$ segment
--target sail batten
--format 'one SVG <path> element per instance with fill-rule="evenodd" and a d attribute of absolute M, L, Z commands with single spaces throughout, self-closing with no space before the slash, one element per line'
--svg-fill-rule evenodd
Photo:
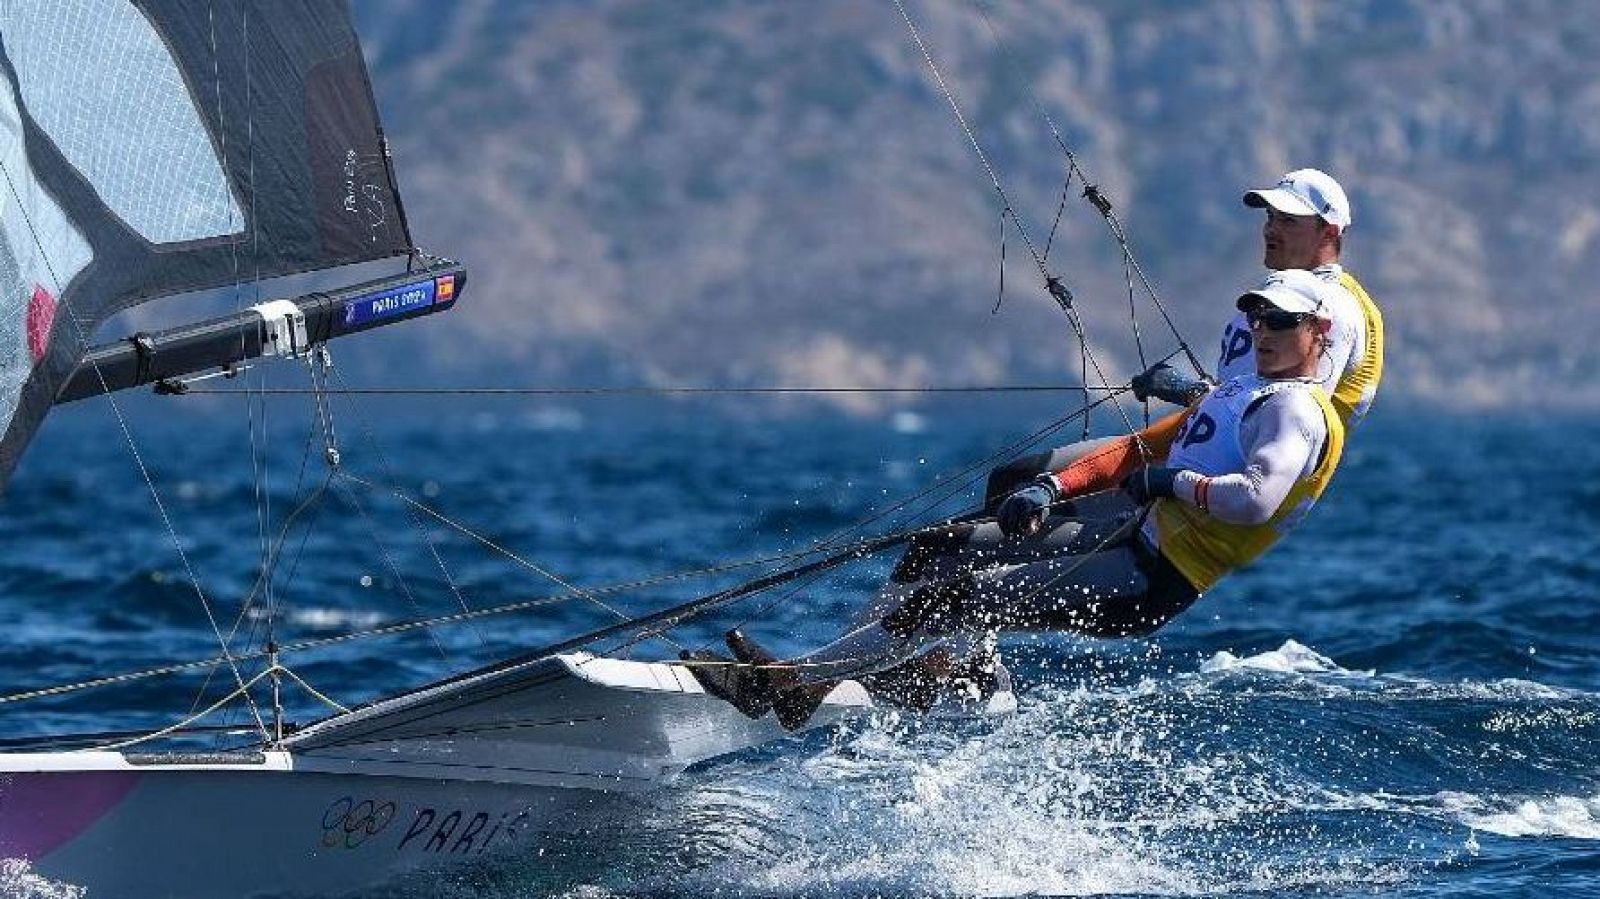
<path fill-rule="evenodd" d="M 412 252 L 360 47 L 344 0 L 240 0 L 223 4 L 183 0 L 63 0 L 50 5 L 6 4 L 0 8 L 0 318 L 0 487 L 80 360 L 99 325 L 119 311 L 154 300 L 388 259 L 403 259 Z"/>

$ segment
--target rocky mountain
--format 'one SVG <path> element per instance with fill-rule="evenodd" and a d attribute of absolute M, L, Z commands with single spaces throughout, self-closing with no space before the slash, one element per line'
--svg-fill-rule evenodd
<path fill-rule="evenodd" d="M 892 0 L 453 0 L 357 0 L 355 6 L 417 239 L 473 266 L 468 301 L 414 349 L 441 377 L 501 383 L 916 386 L 1076 381 L 1080 362 L 1066 319 L 1049 299 L 1018 232 L 1005 230 L 1005 300 L 994 314 L 1001 264 L 1000 202 Z M 1391 335 L 1385 397 L 1481 407 L 1599 404 L 1600 300 L 1600 6 L 1526 0 L 1345 0 L 905 1 L 912 17 L 1041 253 L 1062 195 L 1066 161 L 1044 121 L 1047 115 L 1126 225 L 1137 259 L 1204 362 L 1214 361 L 1217 330 L 1241 288 L 1260 275 L 1259 213 L 1240 206 L 1241 193 L 1306 164 L 1330 170 L 1349 187 L 1355 211 L 1345 256 L 1384 308 Z M 1122 254 L 1074 181 L 1047 262 L 1073 290 L 1107 379 L 1122 381 L 1138 368 Z M 1163 356 L 1177 344 L 1149 303 L 1135 298 L 1145 354 Z"/>

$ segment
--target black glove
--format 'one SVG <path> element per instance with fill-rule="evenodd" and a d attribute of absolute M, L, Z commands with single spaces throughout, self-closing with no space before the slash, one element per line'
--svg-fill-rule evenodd
<path fill-rule="evenodd" d="M 1131 473 L 1122 481 L 1121 488 L 1130 494 L 1137 504 L 1145 504 L 1160 498 L 1174 496 L 1174 480 L 1180 469 L 1158 466 L 1145 466 Z"/>
<path fill-rule="evenodd" d="M 1048 507 L 1058 497 L 1059 493 L 1051 476 L 1042 475 L 1028 486 L 1014 492 L 1003 501 L 997 512 L 997 521 L 1004 535 L 1008 536 L 1029 535 L 1039 530 L 1048 514 Z"/>
<path fill-rule="evenodd" d="M 1183 376 L 1166 363 L 1162 362 L 1133 377 L 1130 385 L 1135 398 L 1142 402 L 1154 397 L 1179 405 L 1187 405 L 1206 392 L 1207 386 L 1204 381 Z"/>

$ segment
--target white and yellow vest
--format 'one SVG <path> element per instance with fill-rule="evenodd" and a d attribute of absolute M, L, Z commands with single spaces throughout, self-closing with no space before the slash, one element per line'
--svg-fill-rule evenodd
<path fill-rule="evenodd" d="M 1332 403 L 1346 429 L 1360 422 L 1370 408 L 1381 381 L 1384 358 L 1384 332 L 1381 312 L 1357 279 L 1347 271 L 1341 270 L 1337 280 L 1356 300 L 1361 308 L 1365 326 L 1365 342 L 1364 353 L 1358 365 L 1344 374 L 1339 380 L 1331 397 Z"/>
<path fill-rule="evenodd" d="M 1279 391 L 1305 391 L 1321 407 L 1327 433 L 1314 471 L 1300 478 L 1272 516 L 1260 525 L 1230 524 L 1178 499 L 1165 498 L 1156 502 L 1152 515 L 1158 549 L 1201 593 L 1213 587 L 1225 574 L 1256 559 L 1303 519 L 1326 488 L 1342 457 L 1345 429 L 1335 407 L 1321 388 L 1305 380 L 1270 380 L 1255 376 L 1235 378 L 1216 389 L 1190 412 L 1169 453 L 1165 466 L 1191 470 L 1208 477 L 1244 472 L 1247 462 L 1241 439 L 1241 425 L 1248 410 Z"/>

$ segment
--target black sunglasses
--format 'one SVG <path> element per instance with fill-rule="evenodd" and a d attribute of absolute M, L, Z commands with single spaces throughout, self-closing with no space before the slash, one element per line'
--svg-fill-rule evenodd
<path fill-rule="evenodd" d="M 1270 307 L 1262 309 L 1253 309 L 1246 312 L 1247 321 L 1252 327 L 1260 325 L 1269 330 L 1278 331 L 1290 330 L 1311 319 L 1312 315 L 1308 313 L 1291 312 Z"/>

